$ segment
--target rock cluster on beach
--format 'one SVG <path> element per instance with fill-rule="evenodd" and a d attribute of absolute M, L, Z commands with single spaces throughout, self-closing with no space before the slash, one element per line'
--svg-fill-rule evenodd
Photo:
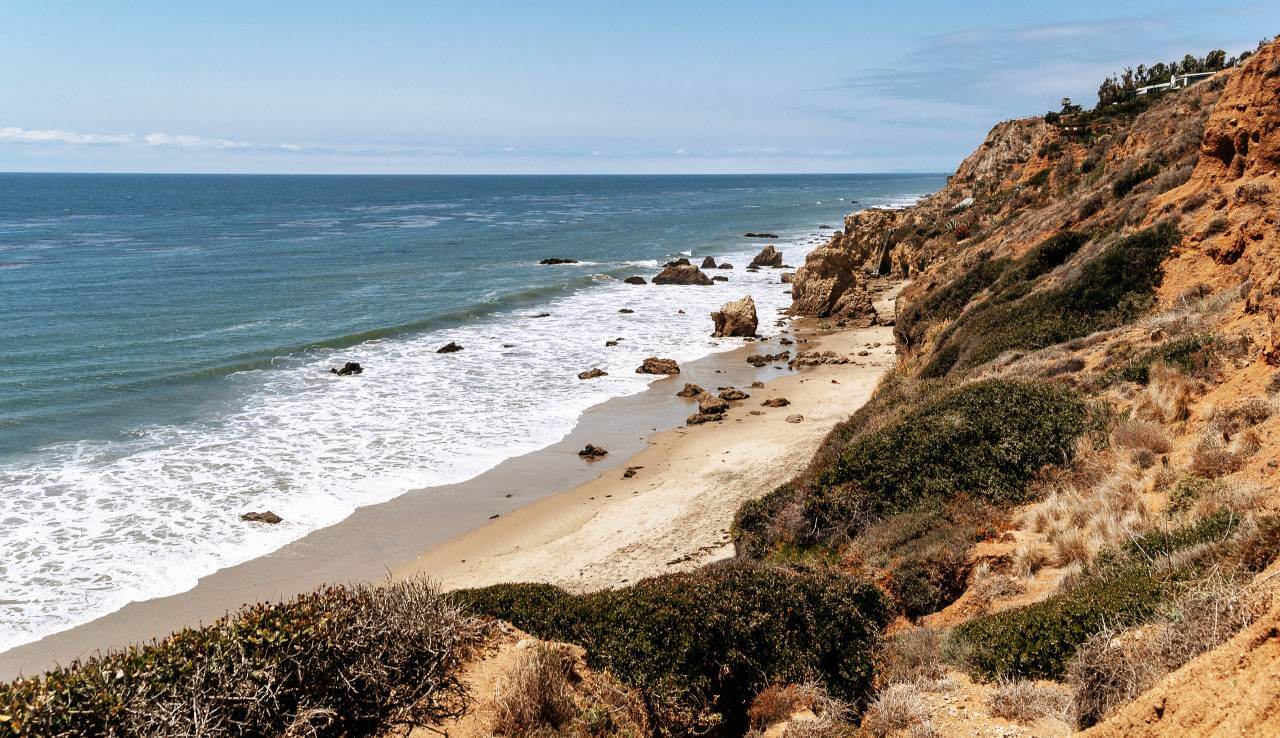
<path fill-rule="evenodd" d="M 710 285 L 714 282 L 697 267 L 693 265 L 686 259 L 681 259 L 668 264 L 658 275 L 653 278 L 652 283 L 660 285 Z"/>
<path fill-rule="evenodd" d="M 714 322 L 714 328 L 713 337 L 752 336 L 756 335 L 758 324 L 755 301 L 749 295 L 742 298 L 724 304 L 719 311 L 712 312 L 711 317 Z"/>
<path fill-rule="evenodd" d="M 790 360 L 791 356 L 789 351 L 784 351 L 776 354 L 770 354 L 754 355 L 747 357 L 746 362 L 758 368 L 776 362 L 785 362 Z"/>
<path fill-rule="evenodd" d="M 676 375 L 680 374 L 680 369 L 676 361 L 672 359 L 666 359 L 655 357 L 647 357 L 643 362 L 641 366 L 636 368 L 636 373 L 663 375 Z"/>
<path fill-rule="evenodd" d="M 783 266 L 783 254 L 776 249 L 774 245 L 770 244 L 765 246 L 758 255 L 754 257 L 750 265 L 752 267 L 768 267 L 775 268 Z"/>
<path fill-rule="evenodd" d="M 578 452 L 579 456 L 590 460 L 602 457 L 608 454 L 607 450 L 601 447 L 588 443 L 583 449 Z"/>

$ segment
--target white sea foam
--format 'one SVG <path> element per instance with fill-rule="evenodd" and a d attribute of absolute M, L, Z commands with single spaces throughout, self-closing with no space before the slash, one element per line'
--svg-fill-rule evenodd
<path fill-rule="evenodd" d="M 344 350 L 315 352 L 304 362 L 285 360 L 285 368 L 239 373 L 226 380 L 245 392 L 233 408 L 196 424 L 140 429 L 129 442 L 75 444 L 46 449 L 0 471 L 0 651 L 92 619 L 134 602 L 191 589 L 199 577 L 267 553 L 318 528 L 338 522 L 361 506 L 385 501 L 410 489 L 467 480 L 505 459 L 554 443 L 570 430 L 583 410 L 608 398 L 640 391 L 652 378 L 633 371 L 645 356 L 658 355 L 685 361 L 741 344 L 739 339 L 711 339 L 709 313 L 730 299 L 752 294 L 765 325 L 789 300 L 775 270 L 735 271 L 712 287 L 633 286 L 611 279 L 533 308 L 525 307 L 467 325 L 408 338 L 382 339 Z M 242 511 L 272 509 L 285 519 L 275 527 L 240 522 Z M 345 360 L 359 360 L 366 368 L 363 376 L 338 378 L 325 370 Z M 809 247 L 778 241 L 790 264 L 799 264 Z M 720 255 L 722 260 L 745 264 L 759 247 L 744 245 L 741 251 Z M 593 366 L 610 375 L 585 383 L 575 373 Z M 460 353 L 438 354 L 435 349 L 451 340 L 465 347 Z M 619 347 L 605 348 L 605 339 L 625 337 Z M 652 268 L 657 263 L 646 260 L 627 263 Z"/>

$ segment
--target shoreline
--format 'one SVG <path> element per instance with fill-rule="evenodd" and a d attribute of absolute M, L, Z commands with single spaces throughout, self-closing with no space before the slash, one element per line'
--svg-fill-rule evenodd
<path fill-rule="evenodd" d="M 787 454 L 776 449 L 771 461 L 738 459 L 738 467 L 787 469 L 807 459 L 833 424 L 847 417 L 865 399 L 893 358 L 892 328 L 819 330 L 802 320 L 773 328 L 776 316 L 762 315 L 771 338 L 705 356 L 684 366 L 681 376 L 657 378 L 639 393 L 612 398 L 586 410 L 566 437 L 546 447 L 503 462 L 465 482 L 413 490 L 386 502 L 363 507 L 341 522 L 314 532 L 272 553 L 202 577 L 194 588 L 172 596 L 134 602 L 102 617 L 0 653 L 0 679 L 35 673 L 99 651 L 149 641 L 183 627 L 207 623 L 245 603 L 285 599 L 327 583 L 378 580 L 420 571 L 445 585 L 472 585 L 481 580 L 446 562 L 451 558 L 480 558 L 455 555 L 482 538 L 496 543 L 513 541 L 504 531 L 546 537 L 550 528 L 524 527 L 537 520 L 569 530 L 612 517 L 584 504 L 575 518 L 562 515 L 568 500 L 593 496 L 582 491 L 619 482 L 625 465 L 662 466 L 632 459 L 680 452 L 683 442 L 720 445 L 766 430 L 770 438 L 786 438 Z M 663 520 L 669 530 L 692 511 L 672 508 L 665 495 L 637 495 L 645 503 L 660 502 L 645 525 L 626 525 L 632 544 L 652 535 L 654 541 L 639 567 L 619 567 L 597 547 L 582 550 L 601 559 L 589 565 L 595 573 L 582 586 L 610 586 L 672 568 L 659 565 L 680 557 L 687 569 L 732 551 L 727 539 L 728 522 L 743 496 L 720 500 L 719 509 L 703 510 L 697 526 L 697 550 L 662 558 Z M 826 365 L 796 370 L 749 366 L 744 359 L 758 351 L 833 350 L 836 342 L 861 341 L 882 344 L 884 366 Z M 732 409 L 727 420 L 689 429 L 682 425 L 694 404 L 673 395 L 687 381 L 711 388 L 730 385 L 747 389 L 753 381 L 767 381 L 767 387 Z M 670 464 L 665 471 L 641 471 L 632 481 L 642 485 L 693 478 Z M 557 570 L 557 564 L 528 557 L 504 557 L 504 562 L 523 561 L 526 578 Z M 576 456 L 586 442 L 604 446 L 612 452 L 600 461 L 586 462 Z M 867 375 L 855 395 L 845 383 L 833 385 L 824 377 L 848 376 L 851 370 Z M 761 495 L 781 481 L 758 473 L 752 484 L 735 486 Z M 817 375 L 841 394 L 802 393 L 801 388 Z M 784 393 L 796 404 L 787 408 L 758 408 L 759 400 Z M 778 338 L 800 331 L 812 342 L 780 347 Z M 785 416 L 799 412 L 807 416 L 804 423 L 786 424 Z M 819 400 L 836 409 L 834 413 L 816 408 Z M 704 491 L 711 480 L 703 477 L 696 486 Z M 747 415 L 750 410 L 765 410 L 764 416 Z M 422 571 L 424 566 L 439 566 L 439 571 Z M 527 546 L 526 552 L 552 549 Z M 738 422 L 746 418 L 770 423 Z"/>

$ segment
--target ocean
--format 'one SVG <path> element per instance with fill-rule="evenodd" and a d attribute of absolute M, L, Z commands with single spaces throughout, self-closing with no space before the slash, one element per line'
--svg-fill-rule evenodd
<path fill-rule="evenodd" d="M 685 361 L 740 345 L 740 339 L 712 339 L 709 312 L 744 294 L 754 295 L 764 332 L 789 301 L 774 269 L 751 274 L 743 269 L 764 243 L 774 242 L 792 267 L 852 209 L 905 204 L 944 185 L 943 175 L 582 176 L 284 176 L 0 174 L 0 647 L 0 651 L 94 619 L 134 601 L 185 592 L 202 576 L 267 553 L 354 512 L 412 489 L 464 481 L 509 458 L 555 443 L 592 404 L 641 390 L 653 378 L 633 373 L 643 357 L 654 355 Z M 737 267 L 712 287 L 626 285 L 625 276 L 652 277 L 667 259 L 710 255 Z M 270 509 L 285 519 L 276 526 L 243 523 L 241 512 Z M 360 361 L 364 374 L 338 378 L 328 368 Z M 596 366 L 610 374 L 583 382 L 575 374 Z M 548 256 L 578 259 L 575 265 L 541 266 Z M 449 355 L 435 351 L 450 340 L 465 348 Z M 750 231 L 779 234 L 772 240 L 743 238 Z"/>

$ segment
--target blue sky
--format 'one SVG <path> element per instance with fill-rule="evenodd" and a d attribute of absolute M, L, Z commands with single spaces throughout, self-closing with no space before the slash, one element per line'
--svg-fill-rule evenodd
<path fill-rule="evenodd" d="M 0 13 L 0 171 L 361 172 L 758 172 L 951 171 L 997 120 L 1042 112 L 1066 95 L 1091 104 L 1100 79 L 1120 67 L 1223 48 L 1234 54 L 1280 32 L 1280 3 L 1246 2 L 755 2 L 351 2 L 76 2 L 4 0 Z"/>

